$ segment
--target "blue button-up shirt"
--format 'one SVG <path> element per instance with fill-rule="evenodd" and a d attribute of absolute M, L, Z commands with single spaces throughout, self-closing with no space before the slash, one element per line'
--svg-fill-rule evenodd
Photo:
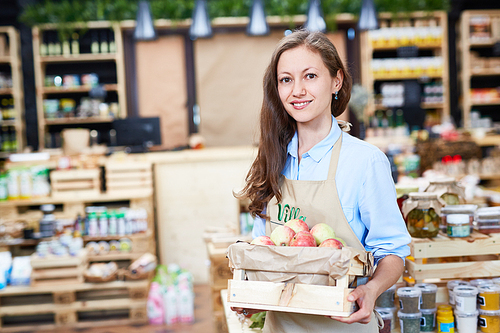
<path fill-rule="evenodd" d="M 336 185 L 343 211 L 352 229 L 367 251 L 372 251 L 376 262 L 387 255 L 391 254 L 399 256 L 403 259 L 410 254 L 409 243 L 411 239 L 397 204 L 396 192 L 390 169 L 390 164 L 385 154 L 376 147 L 364 141 L 358 139 L 340 130 L 337 120 L 333 118 L 333 123 L 329 135 L 303 155 L 299 165 L 298 158 L 298 137 L 297 132 L 288 145 L 288 155 L 286 164 L 282 174 L 289 179 L 295 180 L 318 181 L 327 179 L 333 145 L 342 134 L 342 143 L 336 175 Z M 265 220 L 256 217 L 252 233 L 254 238 L 265 233 Z"/>

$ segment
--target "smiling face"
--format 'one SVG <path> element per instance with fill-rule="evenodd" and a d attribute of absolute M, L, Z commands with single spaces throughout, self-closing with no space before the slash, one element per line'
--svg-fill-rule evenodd
<path fill-rule="evenodd" d="M 325 66 L 319 53 L 310 50 L 304 46 L 301 46 L 285 51 L 281 56 L 278 62 L 277 70 L 278 90 L 281 102 L 289 115 L 296 120 L 298 126 L 305 124 L 314 124 L 325 121 L 329 121 L 331 114 L 332 95 L 341 88 L 343 75 L 341 71 L 338 72 L 336 77 L 332 77 L 326 66 Z"/>

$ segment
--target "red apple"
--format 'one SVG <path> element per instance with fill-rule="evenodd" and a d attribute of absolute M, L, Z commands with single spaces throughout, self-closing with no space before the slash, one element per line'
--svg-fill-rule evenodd
<path fill-rule="evenodd" d="M 259 236 L 252 240 L 251 244 L 260 245 L 275 245 L 273 241 L 271 240 L 269 236 Z"/>
<path fill-rule="evenodd" d="M 316 244 L 319 245 L 325 240 L 331 238 L 335 238 L 335 233 L 332 227 L 325 223 L 321 223 L 314 225 L 310 232 L 316 240 Z"/>
<path fill-rule="evenodd" d="M 271 240 L 273 241 L 275 245 L 280 246 L 288 246 L 290 242 L 295 234 L 295 232 L 290 228 L 288 226 L 280 225 L 273 230 L 270 236 Z"/>
<path fill-rule="evenodd" d="M 345 246 L 345 242 L 342 239 L 338 238 L 330 238 L 325 240 L 318 246 L 321 247 L 331 247 L 335 248 L 340 249 L 344 246 Z"/>
<path fill-rule="evenodd" d="M 310 233 L 309 231 L 299 231 L 299 232 L 295 234 L 293 238 L 290 242 L 289 246 L 306 247 L 316 247 L 316 242 L 314 238 Z"/>
<path fill-rule="evenodd" d="M 301 231 L 305 231 L 309 232 L 309 228 L 307 224 L 303 220 L 299 219 L 294 219 L 285 223 L 285 226 L 287 226 L 291 228 L 295 233 L 297 233 Z"/>

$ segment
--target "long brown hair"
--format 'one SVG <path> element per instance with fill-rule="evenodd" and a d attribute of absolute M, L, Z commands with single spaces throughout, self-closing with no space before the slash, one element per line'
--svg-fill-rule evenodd
<path fill-rule="evenodd" d="M 237 194 L 237 198 L 248 198 L 250 202 L 249 209 L 253 216 L 267 217 L 262 212 L 266 204 L 275 196 L 280 203 L 282 197 L 280 188 L 282 178 L 281 174 L 287 159 L 287 146 L 294 135 L 296 130 L 296 122 L 286 111 L 280 99 L 278 89 L 277 68 L 280 57 L 286 51 L 300 46 L 304 46 L 320 55 L 331 76 L 336 77 L 339 70 L 344 74 L 343 84 L 338 93 L 338 99 L 332 99 L 331 109 L 332 115 L 336 117 L 342 114 L 347 106 L 351 92 L 352 81 L 341 60 L 335 47 L 324 33 L 316 32 L 310 32 L 306 30 L 298 30 L 281 39 L 273 53 L 271 61 L 264 74 L 263 85 L 264 94 L 260 117 L 260 139 L 257 157 L 253 163 L 246 177 L 246 184 L 242 191 Z"/>

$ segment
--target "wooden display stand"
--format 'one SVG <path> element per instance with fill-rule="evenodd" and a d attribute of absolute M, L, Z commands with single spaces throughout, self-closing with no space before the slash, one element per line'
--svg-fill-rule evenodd
<path fill-rule="evenodd" d="M 109 193 L 119 193 L 124 190 L 134 190 L 140 188 L 153 188 L 152 169 L 152 164 L 149 162 L 140 162 L 136 161 L 132 162 L 122 162 L 124 163 L 109 161 L 105 165 L 106 191 Z"/>
<path fill-rule="evenodd" d="M 72 328 L 80 328 L 111 325 L 147 324 L 147 311 L 146 307 L 149 285 L 148 280 L 123 282 L 119 281 L 99 284 L 85 283 L 68 285 L 31 287 L 8 287 L 0 292 L 0 331 L 5 332 L 18 332 L 32 330 L 46 330 L 53 331 L 57 329 Z"/>
<path fill-rule="evenodd" d="M 21 50 L 20 36 L 18 31 L 13 27 L 9 26 L 0 27 L 0 65 L 6 65 L 10 67 L 12 78 L 12 88 L 0 88 L 0 96 L 5 97 L 10 96 L 14 99 L 15 119 L 11 120 L 0 120 L 0 128 L 13 127 L 16 131 L 17 146 L 15 151 L 20 152 L 25 146 L 24 104 L 24 91 L 22 71 Z M 5 157 L 10 154 L 5 152 L 0 152 L 0 157 Z M 8 45 L 7 45 L 7 37 L 8 39 Z"/>
<path fill-rule="evenodd" d="M 47 257 L 41 257 L 36 253 L 31 256 L 31 264 L 32 268 L 31 281 L 31 286 L 57 285 L 64 284 L 77 284 L 83 282 L 83 274 L 88 265 L 87 250 L 83 250 L 76 256 L 67 255 L 63 256 L 55 256 L 51 255 Z"/>
<path fill-rule="evenodd" d="M 50 55 L 44 56 L 40 55 L 40 48 L 42 41 L 44 32 L 57 30 L 58 26 L 55 24 L 46 24 L 34 27 L 32 32 L 33 36 L 33 49 L 35 78 L 35 82 L 37 93 L 37 107 L 39 134 L 39 144 L 41 149 L 45 147 L 46 134 L 49 133 L 49 126 L 54 125 L 67 125 L 84 124 L 107 123 L 111 122 L 115 118 L 125 118 L 127 114 L 126 89 L 123 44 L 122 32 L 119 23 L 114 23 L 103 21 L 97 22 L 88 22 L 78 25 L 74 25 L 75 29 L 93 30 L 100 29 L 108 29 L 113 32 L 116 49 L 116 53 L 83 53 L 59 55 Z M 114 114 L 114 118 L 110 116 L 98 116 L 83 118 L 74 117 L 47 119 L 44 112 L 44 99 L 54 98 L 54 96 L 80 94 L 83 96 L 87 96 L 92 87 L 82 85 L 74 87 L 45 87 L 46 68 L 55 64 L 61 64 L 69 67 L 74 66 L 76 72 L 78 72 L 78 65 L 85 63 L 102 63 L 113 62 L 116 67 L 116 82 L 102 85 L 107 92 L 113 92 L 117 94 L 119 107 L 118 114 Z"/>
<path fill-rule="evenodd" d="M 451 238 L 443 234 L 439 234 L 436 238 L 413 238 L 410 245 L 411 255 L 414 259 L 406 258 L 406 267 L 405 280 L 411 284 L 427 281 L 438 284 L 437 303 L 448 303 L 448 293 L 445 281 L 453 279 L 470 279 L 496 277 L 500 276 L 500 261 L 498 255 L 500 252 L 500 234 L 493 234 L 487 235 L 474 231 L 469 237 L 461 238 Z"/>
<path fill-rule="evenodd" d="M 497 98 L 473 99 L 471 91 L 471 79 L 480 80 L 487 77 L 496 76 L 500 78 L 500 57 L 480 57 L 476 58 L 470 53 L 474 50 L 484 50 L 488 48 L 492 49 L 496 43 L 500 41 L 500 10 L 469 10 L 462 12 L 461 20 L 459 26 L 460 30 L 458 43 L 459 45 L 458 50 L 461 50 L 461 94 L 463 118 L 463 123 L 465 128 L 471 128 L 471 122 L 470 113 L 473 107 L 488 107 L 500 105 L 500 98 L 497 93 Z M 483 18 L 490 23 L 485 24 L 479 33 L 471 32 L 471 20 Z M 480 34 L 484 34 L 484 36 L 477 36 Z M 490 66 L 494 61 L 495 65 Z M 496 88 L 496 85 L 490 88 Z"/>
<path fill-rule="evenodd" d="M 361 57 L 361 78 L 362 84 L 369 92 L 374 93 L 375 86 L 375 82 L 396 81 L 411 79 L 438 79 L 442 80 L 443 92 L 443 103 L 421 103 L 421 109 L 428 109 L 438 110 L 442 119 L 450 115 L 449 77 L 448 52 L 448 46 L 447 13 L 443 11 L 430 12 L 416 12 L 408 14 L 404 14 L 400 17 L 395 17 L 390 13 L 383 13 L 379 14 L 379 20 L 382 26 L 391 27 L 414 27 L 421 26 L 426 21 L 432 20 L 442 31 L 441 41 L 437 43 L 433 42 L 421 41 L 413 43 L 403 43 L 399 44 L 396 39 L 386 45 L 380 46 L 376 46 L 371 39 L 369 30 L 360 33 Z M 375 52 L 396 52 L 399 47 L 415 46 L 419 49 L 432 51 L 433 55 L 442 57 L 443 61 L 442 66 L 442 73 L 428 74 L 419 74 L 384 76 L 383 77 L 375 75 L 372 68 L 372 62 Z M 381 106 L 377 107 L 372 99 L 365 110 L 365 123 L 368 124 L 368 118 Z"/>
<path fill-rule="evenodd" d="M 98 196 L 101 192 L 100 169 L 83 169 L 79 170 L 53 171 L 50 174 L 52 196 L 54 198 L 80 197 L 83 196 Z"/>

